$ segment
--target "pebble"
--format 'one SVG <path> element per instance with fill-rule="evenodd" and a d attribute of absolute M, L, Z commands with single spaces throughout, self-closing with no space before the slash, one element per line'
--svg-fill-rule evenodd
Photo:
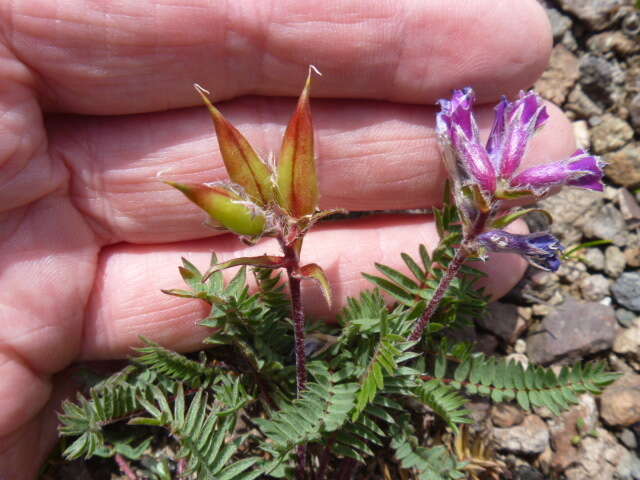
<path fill-rule="evenodd" d="M 598 428 L 596 431 L 596 437 L 588 436 L 582 439 L 580 443 L 576 462 L 564 472 L 566 480 L 611 480 L 615 478 L 616 473 L 619 463 L 629 454 L 606 429 Z"/>
<path fill-rule="evenodd" d="M 635 435 L 633 431 L 625 428 L 620 431 L 617 435 L 621 442 L 630 449 L 635 450 L 638 446 L 638 442 Z"/>
<path fill-rule="evenodd" d="M 626 249 L 625 249 L 624 253 L 627 264 L 632 267 L 640 267 L 640 247 L 631 247 Z"/>
<path fill-rule="evenodd" d="M 628 373 L 609 386 L 605 388 L 600 400 L 601 409 L 600 414 L 603 420 L 609 425 L 615 427 L 627 427 L 640 421 L 640 375 L 632 373 Z"/>
<path fill-rule="evenodd" d="M 555 453 L 551 460 L 551 465 L 554 470 L 562 471 L 577 460 L 578 451 L 572 440 L 578 435 L 584 435 L 596 428 L 598 419 L 598 412 L 594 398 L 590 395 L 584 394 L 580 396 L 580 403 L 572 407 L 558 416 L 552 417 L 548 422 L 552 445 L 554 446 Z"/>
<path fill-rule="evenodd" d="M 575 86 L 569 94 L 565 106 L 567 109 L 578 114 L 579 116 L 587 118 L 594 116 L 601 115 L 604 109 L 594 102 L 583 90 L 580 84 L 576 84 Z"/>
<path fill-rule="evenodd" d="M 624 254 L 620 248 L 614 245 L 611 245 L 606 248 L 604 255 L 605 255 L 605 267 L 604 269 L 605 273 L 611 277 L 616 278 L 620 276 L 623 272 L 625 268 L 626 264 L 626 259 Z"/>
<path fill-rule="evenodd" d="M 640 224 L 640 205 L 628 189 L 623 188 L 618 191 L 618 201 L 620 206 L 620 210 L 624 219 L 631 228 Z"/>
<path fill-rule="evenodd" d="M 549 431 L 544 421 L 536 415 L 526 415 L 521 424 L 508 428 L 493 428 L 493 436 L 499 449 L 504 451 L 528 455 L 541 454 L 549 445 Z"/>
<path fill-rule="evenodd" d="M 549 62 L 549 65 L 535 84 L 534 89 L 542 96 L 552 102 L 561 105 L 565 100 L 571 88 L 575 83 L 580 75 L 578 58 L 564 46 L 560 44 L 553 48 Z"/>
<path fill-rule="evenodd" d="M 622 330 L 620 332 L 616 337 L 613 344 L 613 351 L 619 354 L 628 356 L 636 361 L 640 361 L 640 318 L 632 321 L 629 327 Z"/>
<path fill-rule="evenodd" d="M 627 328 L 631 326 L 636 318 L 636 315 L 632 312 L 623 308 L 616 309 L 616 318 L 621 326 Z"/>
<path fill-rule="evenodd" d="M 591 36 L 588 40 L 587 43 L 588 48 L 595 53 L 603 55 L 610 54 L 615 52 L 621 55 L 627 55 L 638 52 L 640 50 L 640 46 L 637 41 L 635 41 L 620 31 L 616 31 L 612 32 L 605 32 Z"/>
<path fill-rule="evenodd" d="M 611 289 L 617 302 L 624 307 L 635 312 L 640 312 L 640 272 L 624 272 L 612 286 Z"/>
<path fill-rule="evenodd" d="M 583 120 L 572 122 L 572 126 L 577 148 L 589 149 L 591 143 L 589 130 L 587 122 Z"/>
<path fill-rule="evenodd" d="M 488 307 L 484 315 L 477 319 L 477 324 L 484 329 L 496 335 L 511 346 L 527 327 L 527 322 L 518 314 L 518 306 L 500 302 L 493 302 Z"/>
<path fill-rule="evenodd" d="M 571 27 L 572 22 L 570 18 L 566 16 L 561 13 L 556 9 L 552 8 L 547 8 L 546 11 L 551 25 L 552 33 L 554 40 L 557 41 L 561 40 L 563 36 Z"/>
<path fill-rule="evenodd" d="M 632 142 L 620 150 L 604 155 L 604 159 L 607 163 L 604 170 L 606 175 L 617 184 L 626 187 L 632 187 L 640 184 L 640 147 L 637 142 Z"/>
<path fill-rule="evenodd" d="M 631 123 L 635 128 L 640 128 L 640 93 L 636 93 L 631 99 L 627 106 L 629 110 L 630 117 Z"/>
<path fill-rule="evenodd" d="M 606 114 L 599 118 L 600 123 L 592 127 L 590 133 L 591 143 L 595 152 L 599 154 L 603 154 L 621 148 L 633 138 L 633 129 L 627 122 L 617 117 L 610 114 Z"/>
<path fill-rule="evenodd" d="M 563 10 L 574 15 L 595 30 L 602 30 L 610 26 L 615 19 L 614 15 L 620 7 L 628 4 L 627 0 L 601 0 L 589 2 L 584 0 L 559 0 L 558 3 Z"/>
<path fill-rule="evenodd" d="M 565 188 L 557 194 L 540 201 L 540 206 L 551 213 L 555 221 L 550 228 L 551 232 L 562 240 L 565 245 L 582 242 L 582 233 L 579 226 L 584 222 L 588 222 L 595 214 L 604 203 L 603 197 L 602 193 L 589 190 L 581 190 L 569 188 Z"/>
<path fill-rule="evenodd" d="M 616 90 L 624 83 L 625 77 L 624 71 L 615 59 L 608 60 L 599 55 L 591 54 L 585 54 L 580 59 L 580 82 L 584 91 L 588 94 L 590 98 L 601 106 L 609 107 L 613 104 L 616 97 L 621 94 Z"/>
<path fill-rule="evenodd" d="M 612 204 L 606 204 L 598 210 L 596 214 L 587 221 L 581 225 L 584 233 L 587 237 L 612 241 L 616 245 L 622 246 L 628 242 L 624 234 L 626 230 L 626 223 L 620 211 Z"/>
<path fill-rule="evenodd" d="M 523 339 L 517 339 L 514 345 L 514 352 L 517 354 L 525 354 L 526 352 L 526 341 Z"/>
<path fill-rule="evenodd" d="M 521 424 L 525 418 L 524 412 L 519 408 L 510 404 L 497 404 L 492 407 L 491 412 L 491 420 L 494 426 L 501 428 L 509 428 Z"/>
<path fill-rule="evenodd" d="M 529 358 L 535 363 L 548 364 L 561 360 L 578 358 L 611 348 L 618 328 L 613 308 L 593 302 L 581 302 L 569 296 L 566 301 L 544 318 L 542 322 L 531 329 L 527 338 L 527 350 Z"/>
<path fill-rule="evenodd" d="M 582 278 L 579 284 L 580 290 L 584 299 L 592 302 L 600 301 L 608 295 L 611 282 L 608 278 L 600 274 L 590 275 Z"/>
<path fill-rule="evenodd" d="M 603 271 L 605 264 L 605 257 L 603 252 L 598 248 L 587 248 L 582 255 L 582 259 L 585 264 L 590 268 L 594 270 Z"/>

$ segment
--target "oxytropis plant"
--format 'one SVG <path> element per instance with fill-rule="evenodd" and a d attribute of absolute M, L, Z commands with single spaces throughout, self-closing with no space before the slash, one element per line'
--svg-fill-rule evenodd
<path fill-rule="evenodd" d="M 65 402 L 60 435 L 76 437 L 63 453 L 68 458 L 113 457 L 127 478 L 244 480 L 256 478 L 338 479 L 367 478 L 419 479 L 496 478 L 505 467 L 486 444 L 471 438 L 463 425 L 472 421 L 465 394 L 486 396 L 494 402 L 515 402 L 525 410 L 541 405 L 557 413 L 578 402 L 579 393 L 598 393 L 616 378 L 601 362 L 562 368 L 560 372 L 538 366 L 524 367 L 515 362 L 474 352 L 472 344 L 452 341 L 450 333 L 482 314 L 488 298 L 475 284 L 482 274 L 464 262 L 468 259 L 484 259 L 489 251 L 517 252 L 542 269 L 558 269 L 562 247 L 548 232 L 516 235 L 504 230 L 511 222 L 536 209 L 510 206 L 513 199 L 542 197 L 560 184 L 602 190 L 600 160 L 580 150 L 566 160 L 523 170 L 519 167 L 531 137 L 548 117 L 541 99 L 532 92 L 499 102 L 488 144 L 482 145 L 473 113 L 473 90 L 456 90 L 451 100 L 441 100 L 436 129 L 451 180 L 441 208 L 433 210 L 441 240 L 431 253 L 420 245 L 417 259 L 403 253 L 405 273 L 377 263 L 378 275 L 365 275 L 376 288 L 347 301 L 335 324 L 305 322 L 300 284 L 306 278 L 317 281 L 328 302 L 331 298 L 330 287 L 321 266 L 301 263 L 303 238 L 315 222 L 335 211 L 318 211 L 318 190 L 309 102 L 310 74 L 284 136 L 277 165 L 262 161 L 246 139 L 211 105 L 203 88 L 196 87 L 210 111 L 230 181 L 210 184 L 169 183 L 208 213 L 208 224 L 237 234 L 244 242 L 255 243 L 263 237 L 276 237 L 282 252 L 218 262 L 214 253 L 211 266 L 203 273 L 185 259 L 179 270 L 189 289 L 171 289 L 165 293 L 207 302 L 212 308 L 201 324 L 212 329 L 207 348 L 186 357 L 144 338 L 146 344 L 124 369 L 95 384 L 75 402 Z M 221 270 L 240 266 L 237 274 L 226 283 Z M 257 289 L 246 282 L 247 266 L 254 271 Z M 287 272 L 287 282 L 282 282 L 279 270 Z M 382 291 L 394 298 L 391 306 Z M 155 435 L 158 427 L 167 434 Z"/>

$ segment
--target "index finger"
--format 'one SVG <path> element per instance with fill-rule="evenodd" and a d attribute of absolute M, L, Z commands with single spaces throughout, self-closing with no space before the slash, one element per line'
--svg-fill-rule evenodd
<path fill-rule="evenodd" d="M 194 105 L 197 101 L 190 86 L 195 82 L 208 86 L 217 101 L 247 94 L 276 95 L 296 95 L 308 64 L 315 64 L 327 78 L 313 91 L 316 96 L 379 99 L 412 103 L 432 103 L 455 87 L 472 84 L 482 102 L 530 86 L 546 65 L 551 46 L 547 16 L 535 0 L 470 0 L 465 2 L 408 0 L 366 2 L 349 0 L 313 4 L 296 0 L 219 2 L 196 0 L 175 3 L 157 0 L 127 2 L 34 0 L 26 2 L 4 2 L 0 9 L 0 23 L 4 24 L 4 37 L 10 51 L 30 68 L 35 86 L 50 109 L 76 113 L 109 114 L 140 113 Z"/>

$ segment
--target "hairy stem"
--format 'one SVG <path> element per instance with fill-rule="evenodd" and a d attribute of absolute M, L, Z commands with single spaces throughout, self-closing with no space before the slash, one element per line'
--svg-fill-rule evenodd
<path fill-rule="evenodd" d="M 459 248 L 451 262 L 448 266 L 424 312 L 407 341 L 413 342 L 418 341 L 422 336 L 424 330 L 443 299 L 452 281 L 458 273 L 467 256 L 464 252 L 462 248 Z"/>
<path fill-rule="evenodd" d="M 280 238 L 280 243 L 284 254 L 291 298 L 292 312 L 294 324 L 294 343 L 296 366 L 296 389 L 297 397 L 300 397 L 302 393 L 306 388 L 307 378 L 307 374 L 305 350 L 305 320 L 302 302 L 299 256 L 295 246 L 295 242 L 286 242 L 284 238 Z M 296 475 L 298 479 L 304 479 L 305 475 L 306 455 L 306 445 L 300 445 L 297 450 L 298 456 L 298 463 L 296 471 Z"/>
<path fill-rule="evenodd" d="M 128 480 L 138 480 L 138 477 L 124 457 L 124 456 L 119 453 L 115 455 L 115 460 L 122 473 L 126 476 Z"/>
<path fill-rule="evenodd" d="M 489 216 L 488 212 L 479 213 L 472 226 L 465 236 L 461 246 L 457 249 L 455 254 L 445 273 L 441 279 L 425 311 L 407 340 L 413 342 L 420 340 L 426 327 L 439 306 L 447 291 L 452 281 L 457 275 L 468 255 L 465 250 L 464 245 L 467 244 L 484 231 Z"/>

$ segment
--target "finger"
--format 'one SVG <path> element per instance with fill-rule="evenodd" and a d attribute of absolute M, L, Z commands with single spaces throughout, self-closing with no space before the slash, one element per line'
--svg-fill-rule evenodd
<path fill-rule="evenodd" d="M 292 0 L 274 2 L 251 0 L 230 3 L 195 0 L 188 2 L 163 2 L 156 0 L 121 2 L 32 0 L 27 2 L 2 2 L 0 21 L 4 24 L 7 47 L 33 71 L 32 82 L 51 108 L 70 112 L 100 114 L 141 113 L 197 104 L 190 86 L 196 81 L 213 91 L 216 99 L 227 99 L 246 94 L 295 95 L 300 89 L 308 64 L 314 64 L 326 75 L 315 89 L 318 96 L 385 99 L 394 101 L 431 103 L 457 86 L 472 85 L 484 100 L 530 86 L 545 67 L 551 47 L 550 29 L 545 13 L 535 0 L 475 0 L 466 2 L 406 0 L 391 2 L 364 2 L 356 0 L 314 4 Z"/>
<path fill-rule="evenodd" d="M 239 256 L 278 252 L 275 242 L 267 240 L 251 248 L 244 247 L 232 236 L 222 236 L 211 240 L 168 245 L 161 247 L 118 245 L 108 248 L 102 256 L 95 293 L 88 305 L 84 339 L 81 357 L 85 359 L 101 359 L 121 357 L 132 353 L 131 346 L 140 344 L 140 334 L 149 337 L 163 345 L 180 350 L 189 350 L 198 348 L 202 339 L 210 331 L 196 325 L 208 314 L 208 306 L 203 302 L 162 295 L 160 289 L 183 287 L 177 271 L 180 256 L 184 255 L 203 271 L 209 263 L 210 251 L 215 251 L 221 261 Z M 362 277 L 361 272 L 375 273 L 374 261 L 389 265 L 402 271 L 407 271 L 399 256 L 402 251 L 415 256 L 420 242 L 432 247 L 436 244 L 437 235 L 432 220 L 427 217 L 382 216 L 319 226 L 306 238 L 302 254 L 303 263 L 317 262 L 325 269 L 334 291 L 335 303 L 329 312 L 320 292 L 314 284 L 304 282 L 305 309 L 311 316 L 331 319 L 344 305 L 346 296 L 357 296 L 361 290 L 372 286 Z M 523 260 L 515 255 L 501 253 L 480 268 L 490 268 L 496 274 L 487 279 L 487 289 L 495 295 L 502 295 L 518 281 L 525 268 Z"/>
<path fill-rule="evenodd" d="M 179 182 L 208 182 L 227 179 L 208 115 L 204 109 L 187 109 L 175 112 L 159 113 L 115 119 L 51 119 L 51 155 L 67 164 L 72 173 L 71 190 L 75 205 L 91 220 L 95 230 L 108 242 L 125 241 L 139 243 L 169 242 L 211 236 L 212 230 L 203 226 L 203 213 L 182 195 L 161 182 L 158 177 Z M 355 210 L 396 209 L 427 207 L 441 201 L 445 175 L 433 130 L 435 109 L 427 107 L 366 101 L 314 101 L 313 110 L 318 148 L 318 162 L 322 207 Z M 252 98 L 229 102 L 223 106 L 224 111 L 265 158 L 269 152 L 277 152 L 292 104 L 281 99 Z M 575 148 L 570 124 L 557 108 L 549 105 L 551 117 L 547 126 L 532 140 L 530 150 L 524 161 L 526 166 L 567 158 Z M 483 106 L 478 109 L 480 124 L 486 137 L 493 118 L 493 106 Z"/>

